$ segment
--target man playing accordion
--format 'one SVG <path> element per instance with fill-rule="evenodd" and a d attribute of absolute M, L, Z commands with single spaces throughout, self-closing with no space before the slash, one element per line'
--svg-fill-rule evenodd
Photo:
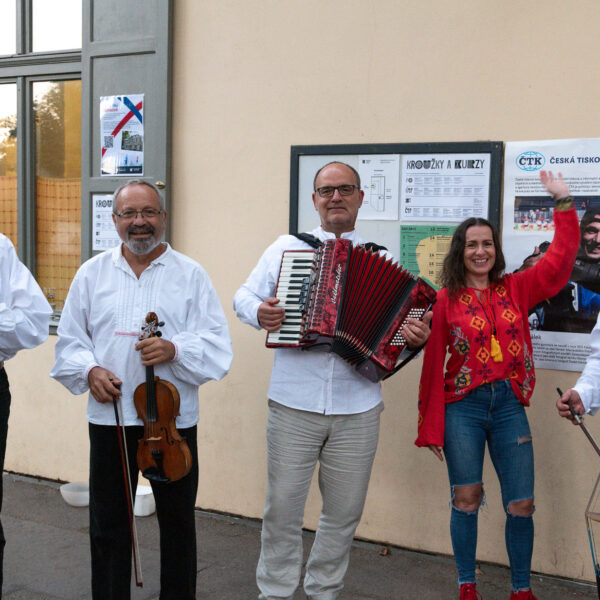
<path fill-rule="evenodd" d="M 268 486 L 262 531 L 262 547 L 257 570 L 258 600 L 292 599 L 299 582 L 302 563 L 302 525 L 305 504 L 316 462 L 320 461 L 319 484 L 323 502 L 318 528 L 306 567 L 304 589 L 309 599 L 330 600 L 338 597 L 348 565 L 351 542 L 361 517 L 378 440 L 380 415 L 383 408 L 380 383 L 369 381 L 333 352 L 304 352 L 297 348 L 276 347 L 269 391 L 269 411 L 267 431 L 268 461 Z M 310 233 L 320 241 L 342 237 L 356 246 L 366 243 L 355 230 L 355 223 L 364 195 L 357 170 L 343 163 L 331 162 L 317 171 L 314 181 L 313 202 L 322 224 Z M 285 250 L 310 249 L 309 244 L 291 235 L 283 235 L 268 247 L 246 281 L 234 296 L 234 308 L 241 321 L 269 332 L 278 331 L 286 313 L 275 296 L 282 255 Z M 421 347 L 430 334 L 429 315 L 424 320 L 410 319 L 402 330 L 410 348 Z"/>

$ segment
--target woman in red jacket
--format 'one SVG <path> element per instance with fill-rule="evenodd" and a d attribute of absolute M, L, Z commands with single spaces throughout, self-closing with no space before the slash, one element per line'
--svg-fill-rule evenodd
<path fill-rule="evenodd" d="M 536 600 L 530 589 L 530 568 L 533 545 L 534 475 L 531 435 L 524 407 L 529 405 L 535 382 L 528 318 L 528 310 L 542 300 L 553 296 L 567 283 L 579 245 L 579 224 L 568 189 L 560 173 L 556 180 L 550 172 L 540 171 L 541 182 L 556 201 L 554 216 L 556 230 L 554 239 L 544 257 L 531 268 L 514 274 L 503 274 L 505 263 L 497 231 L 486 219 L 470 218 L 457 227 L 443 266 L 442 279 L 444 287 L 438 293 L 433 316 L 431 336 L 426 347 L 420 385 L 418 446 L 429 447 L 440 460 L 446 457 L 451 489 L 451 537 L 459 575 L 460 600 L 477 600 L 481 598 L 475 587 L 475 562 L 478 509 L 484 499 L 482 473 L 486 441 L 500 482 L 506 518 L 506 545 L 511 568 L 512 600 Z"/>

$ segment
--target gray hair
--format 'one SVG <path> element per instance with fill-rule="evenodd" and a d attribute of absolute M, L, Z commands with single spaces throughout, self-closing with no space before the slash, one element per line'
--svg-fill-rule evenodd
<path fill-rule="evenodd" d="M 158 199 L 161 210 L 165 211 L 165 201 L 158 188 L 153 184 L 147 181 L 140 179 L 131 179 L 126 182 L 117 188 L 113 195 L 112 200 L 112 209 L 114 214 L 117 214 L 116 210 L 117 200 L 118 196 L 123 189 L 131 185 L 143 185 L 148 187 L 154 191 Z"/>
<path fill-rule="evenodd" d="M 347 167 L 354 175 L 356 180 L 356 184 L 360 191 L 361 186 L 361 182 L 359 173 L 355 168 L 348 164 L 340 161 L 332 161 L 319 168 L 314 177 L 313 184 L 313 190 L 316 191 L 316 181 L 318 177 L 322 170 L 329 166 L 334 164 L 338 164 Z"/>

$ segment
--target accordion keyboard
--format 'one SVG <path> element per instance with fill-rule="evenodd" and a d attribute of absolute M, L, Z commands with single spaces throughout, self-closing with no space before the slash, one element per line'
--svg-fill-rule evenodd
<path fill-rule="evenodd" d="M 314 251 L 300 250 L 298 251 L 287 251 L 283 254 L 276 296 L 280 301 L 277 306 L 285 309 L 285 317 L 280 329 L 267 335 L 267 344 L 276 344 L 284 346 L 295 346 L 300 344 L 302 322 L 305 311 L 311 276 L 314 271 Z"/>

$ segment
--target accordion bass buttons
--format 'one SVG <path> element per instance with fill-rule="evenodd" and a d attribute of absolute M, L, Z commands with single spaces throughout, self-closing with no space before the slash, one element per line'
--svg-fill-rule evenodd
<path fill-rule="evenodd" d="M 400 346 L 402 347 L 406 345 L 406 340 L 402 333 L 402 330 L 408 318 L 413 318 L 421 320 L 425 312 L 425 308 L 411 308 L 406 316 L 406 318 L 396 332 L 388 344 L 395 346 Z"/>

